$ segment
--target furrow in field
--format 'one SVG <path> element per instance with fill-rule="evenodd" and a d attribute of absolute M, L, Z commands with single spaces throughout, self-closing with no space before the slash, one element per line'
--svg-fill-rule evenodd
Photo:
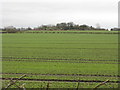
<path fill-rule="evenodd" d="M 24 58 L 17 57 L 19 58 L 11 57 L 0 57 L 4 60 L 5 59 L 30 59 L 43 60 L 73 60 L 86 61 L 109 61 L 118 62 L 118 60 L 97 60 L 85 59 L 55 59 L 43 58 L 28 58 L 22 57 Z"/>
<path fill-rule="evenodd" d="M 24 80 L 25 82 L 25 80 L 28 81 L 51 81 L 64 82 L 97 82 L 95 83 L 99 82 L 97 83 L 101 82 L 105 82 L 104 81 L 98 80 L 68 80 L 54 79 L 26 79 L 24 78 L 19 80 Z M 120 83 L 120 81 L 108 81 L 108 83 Z M 5 80 L 11 80 L 11 78 L 0 78 L 0 79 Z M 18 80 L 20 79 L 18 78 L 12 78 L 12 80 Z"/>
<path fill-rule="evenodd" d="M 43 47 L 39 46 L 35 47 L 34 46 L 30 47 L 31 46 L 27 47 L 16 47 L 12 46 L 14 47 L 11 46 L 10 48 L 19 48 L 17 49 L 24 48 L 37 48 L 41 49 L 39 48 L 44 49 L 59 49 L 72 50 L 70 49 L 77 50 L 116 50 L 117 53 L 118 48 L 93 48 L 95 47 L 87 48 L 76 48 L 78 47 L 71 48 L 67 48 L 63 47 L 65 48 L 61 47 L 60 48 L 58 47 L 47 47 L 41 46 Z M 67 43 L 63 43 L 63 45 L 69 44 Z M 51 45 L 55 45 L 57 43 L 54 43 Z M 72 43 L 74 44 L 72 45 L 78 45 L 76 44 Z M 3 46 L 5 47 L 3 48 L 9 48 L 7 47 Z M 59 43 L 58 45 L 60 45 Z M 46 42 L 46 44 L 47 44 L 47 43 Z M 80 44 L 79 43 L 79 45 L 80 45 Z"/>
<path fill-rule="evenodd" d="M 57 62 L 70 63 L 84 63 L 97 64 L 120 64 L 120 63 L 108 63 L 102 62 L 104 63 L 98 62 L 74 62 L 68 61 L 70 62 L 66 61 L 48 61 L 42 60 L 44 61 L 32 60 L 1 60 L 4 61 L 13 61 L 22 62 L 20 61 L 29 62 Z"/>
<path fill-rule="evenodd" d="M 0 74 L 5 75 L 25 75 L 23 74 L 30 75 L 34 75 L 47 76 L 86 76 L 99 77 L 118 77 L 119 79 L 120 76 L 118 75 L 98 75 L 100 74 L 97 75 L 93 74 L 95 75 L 91 74 L 92 75 L 88 74 L 46 74 L 32 73 L 0 73 Z"/>

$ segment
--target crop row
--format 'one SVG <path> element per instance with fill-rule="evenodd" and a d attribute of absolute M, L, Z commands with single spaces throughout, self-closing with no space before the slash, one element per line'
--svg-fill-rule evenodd
<path fill-rule="evenodd" d="M 84 76 L 97 77 L 120 77 L 120 75 L 107 75 L 95 74 L 97 75 L 93 74 L 46 74 L 32 73 L 0 73 L 0 74 L 7 75 L 24 75 L 25 74 L 30 75 L 34 75 L 47 76 Z"/>
<path fill-rule="evenodd" d="M 45 58 L 32 58 L 28 57 L 30 58 L 26 57 L 27 58 L 23 57 L 1 57 L 4 61 L 5 58 L 5 60 L 8 59 L 6 60 L 15 59 L 23 59 L 21 60 L 29 59 L 27 60 L 31 59 L 34 60 L 32 59 L 37 60 L 65 60 L 69 61 L 67 60 L 71 61 L 69 60 L 76 61 L 74 60 L 85 61 L 109 61 L 120 62 L 117 60 L 97 60 L 85 59 L 62 59 L 64 58 L 59 59 L 61 58 L 57 59 L 59 58 L 55 59 Z"/>
<path fill-rule="evenodd" d="M 87 62 L 83 61 L 85 62 L 81 61 L 76 61 L 78 62 L 74 61 L 61 61 L 60 60 L 58 61 L 53 60 L 51 61 L 46 60 L 48 61 L 44 60 L 1 60 L 4 61 L 14 61 L 21 62 L 19 61 L 30 62 L 57 62 L 70 63 L 89 63 L 93 64 L 91 63 L 98 64 L 120 64 L 120 63 L 111 63 L 107 62 L 109 63 L 103 62 L 91 62 L 85 61 Z"/>

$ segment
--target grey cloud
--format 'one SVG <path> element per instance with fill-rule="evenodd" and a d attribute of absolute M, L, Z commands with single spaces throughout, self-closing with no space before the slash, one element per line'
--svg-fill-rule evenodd
<path fill-rule="evenodd" d="M 35 3 L 3 3 L 3 8 L 4 12 L 14 12 L 12 13 L 19 12 L 17 13 L 22 12 L 22 13 L 29 12 L 39 12 L 37 11 L 42 12 L 47 12 L 45 11 L 50 12 L 62 12 L 67 11 L 67 12 L 71 11 L 76 12 L 74 11 L 78 12 L 83 11 L 81 12 L 85 11 L 84 12 L 86 11 L 93 12 L 107 12 L 105 11 L 110 12 L 115 12 L 114 7 L 112 6 L 107 6 L 109 5 L 102 3 L 104 4 L 99 4 L 99 5 L 96 3 L 92 3 L 94 2 L 88 3 L 89 2 L 85 3 L 68 3 L 70 2 L 66 3 L 61 3 L 63 2 L 59 3 L 47 3 L 43 2 L 41 3 L 37 3 L 33 2 Z"/>
<path fill-rule="evenodd" d="M 90 2 L 92 0 L 89 0 L 89 2 L 79 2 L 80 1 L 76 0 L 77 2 L 76 2 L 72 0 L 72 2 L 68 2 L 60 1 L 58 2 L 53 0 L 51 0 L 55 2 L 51 2 L 46 0 L 46 2 L 11 2 L 7 2 L 3 3 L 3 22 L 4 26 L 6 25 L 10 25 L 21 26 L 21 27 L 37 25 L 44 24 L 55 24 L 56 22 L 69 21 L 73 21 L 77 23 L 84 23 L 94 25 L 97 23 L 103 23 L 103 27 L 109 28 L 108 27 L 108 25 L 110 25 L 109 27 L 112 27 L 117 26 L 117 6 L 115 1 L 115 3 L 109 2 L 95 2 L 95 1 Z M 45 0 L 41 0 L 43 1 Z"/>

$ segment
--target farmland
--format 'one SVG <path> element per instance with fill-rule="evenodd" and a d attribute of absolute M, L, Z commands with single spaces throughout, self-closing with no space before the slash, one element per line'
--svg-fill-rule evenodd
<path fill-rule="evenodd" d="M 109 81 L 106 87 L 106 85 L 101 86 L 101 88 L 110 88 L 110 87 L 114 88 L 118 87 L 118 77 L 119 79 L 118 70 L 118 36 L 117 32 L 114 31 L 115 34 L 113 34 L 109 31 L 105 31 L 106 33 L 105 35 L 103 31 L 97 31 L 100 33 L 95 33 L 92 31 L 95 34 L 83 33 L 81 35 L 80 31 L 68 31 L 70 32 L 77 32 L 75 33 L 53 33 L 53 31 L 49 31 L 49 34 L 46 30 L 46 32 L 38 33 L 29 32 L 21 33 L 8 33 L 2 34 L 3 49 L 2 52 L 3 53 L 2 60 L 3 67 L 2 76 L 4 78 L 3 82 L 3 86 L 4 88 L 7 84 L 9 78 L 18 78 L 22 75 L 26 74 L 27 76 L 19 83 L 26 83 L 26 88 L 42 88 L 46 87 L 47 83 L 50 82 L 50 88 L 76 88 L 79 81 L 80 82 L 81 82 L 79 87 L 82 88 L 93 88 L 101 82 L 103 82 L 108 79 Z M 59 32 L 63 32 L 61 31 L 56 31 Z"/>

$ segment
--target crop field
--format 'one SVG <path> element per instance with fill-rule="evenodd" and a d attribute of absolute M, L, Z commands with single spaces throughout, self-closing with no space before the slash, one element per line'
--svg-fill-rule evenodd
<path fill-rule="evenodd" d="M 118 34 L 114 33 L 114 34 L 109 33 L 109 31 L 104 31 L 108 33 L 105 34 L 101 33 L 101 34 L 75 33 L 27 33 L 29 32 L 21 33 L 8 33 L 2 34 L 3 49 L 2 52 L 3 53 L 2 58 L 3 69 L 2 73 L 3 85 L 3 89 L 7 85 L 11 77 L 15 80 L 21 76 L 25 74 L 26 74 L 26 77 L 25 77 L 18 82 L 20 83 L 26 83 L 25 86 L 27 88 L 46 88 L 48 83 L 50 84 L 48 88 L 76 88 L 80 82 L 79 87 L 80 88 L 93 88 L 99 84 L 107 80 L 110 80 L 106 83 L 107 84 L 99 87 L 100 88 L 117 88 L 118 86 L 119 81 L 118 68 L 119 63 L 118 60 Z M 14 89 L 15 86 L 10 87 Z M 74 31 L 77 32 L 81 32 L 79 31 Z M 52 32 L 54 31 L 50 31 L 48 32 Z M 99 31 L 99 33 L 101 32 L 103 31 Z"/>

